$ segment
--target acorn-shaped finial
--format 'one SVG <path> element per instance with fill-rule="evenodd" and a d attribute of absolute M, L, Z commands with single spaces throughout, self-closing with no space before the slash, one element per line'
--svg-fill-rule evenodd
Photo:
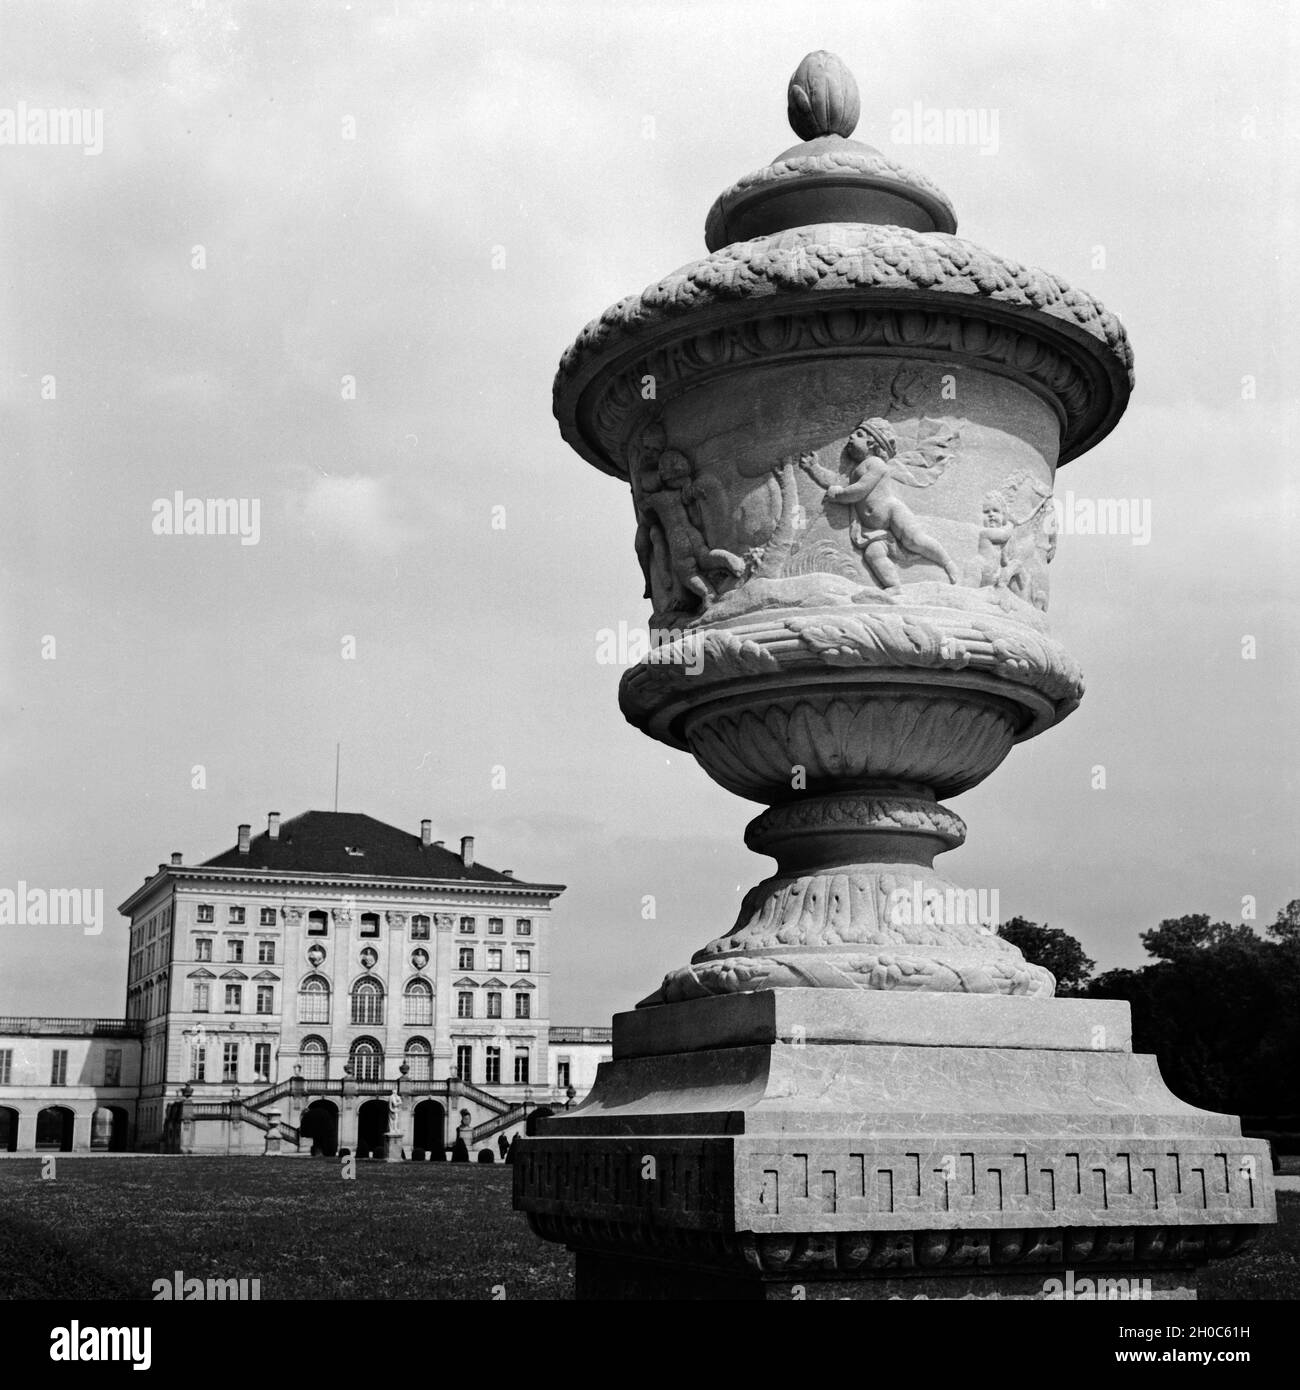
<path fill-rule="evenodd" d="M 833 134 L 848 138 L 856 127 L 860 113 L 860 103 L 856 80 L 839 57 L 823 49 L 806 55 L 793 74 L 788 87 L 788 118 L 793 131 L 806 141 Z"/>

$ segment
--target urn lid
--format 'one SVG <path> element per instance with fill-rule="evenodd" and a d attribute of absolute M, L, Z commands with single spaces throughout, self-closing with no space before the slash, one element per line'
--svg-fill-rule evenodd
<path fill-rule="evenodd" d="M 885 157 L 876 148 L 851 138 L 860 116 L 860 97 L 852 73 L 836 55 L 820 50 L 805 55 L 788 82 L 788 119 L 802 142 L 782 152 L 767 166 L 746 176 L 720 195 L 708 213 L 705 235 L 708 250 L 801 226 L 831 223 L 853 223 L 897 226 L 920 232 L 956 232 L 955 210 L 944 193 L 927 178 Z"/>

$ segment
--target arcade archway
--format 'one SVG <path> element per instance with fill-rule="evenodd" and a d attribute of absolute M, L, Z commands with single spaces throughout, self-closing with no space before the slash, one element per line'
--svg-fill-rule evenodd
<path fill-rule="evenodd" d="M 329 1100 L 317 1099 L 310 1104 L 302 1116 L 299 1129 L 301 1139 L 310 1141 L 312 1155 L 331 1157 L 337 1155 L 339 1119 L 337 1106 Z"/>

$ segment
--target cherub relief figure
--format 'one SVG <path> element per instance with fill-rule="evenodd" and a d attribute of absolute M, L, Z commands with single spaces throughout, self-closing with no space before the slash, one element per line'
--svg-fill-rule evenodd
<path fill-rule="evenodd" d="M 1005 500 L 999 490 L 987 493 L 981 503 L 982 527 L 979 534 L 978 551 L 980 566 L 980 586 L 1005 587 L 1004 574 L 1005 548 L 1014 535 L 1015 528 L 1007 518 Z"/>
<path fill-rule="evenodd" d="M 1023 470 L 1012 475 L 1000 488 L 987 493 L 982 502 L 983 525 L 979 536 L 980 586 L 1004 589 L 1045 611 L 1048 597 L 1047 567 L 1056 552 L 1055 516 L 1050 495 Z"/>
<path fill-rule="evenodd" d="M 710 546 L 704 530 L 725 510 L 725 498 L 716 479 L 695 477 L 690 461 L 681 451 L 664 447 L 662 426 L 649 427 L 640 454 L 637 553 L 647 582 L 646 595 L 654 601 L 656 621 L 709 606 L 726 587 L 730 587 L 746 573 L 745 561 L 728 550 Z"/>
<path fill-rule="evenodd" d="M 884 589 L 899 589 L 901 581 L 895 558 L 900 551 L 913 553 L 942 567 L 953 585 L 961 582 L 958 567 L 938 540 L 929 534 L 896 489 L 898 483 L 925 488 L 937 481 L 953 457 L 949 447 L 955 436 L 951 430 L 933 435 L 927 446 L 897 456 L 897 439 L 891 424 L 877 416 L 861 421 L 845 445 L 845 453 L 853 466 L 847 480 L 817 463 L 814 453 L 803 454 L 799 464 L 824 491 L 829 502 L 851 507 L 850 541 L 862 554 L 865 566 Z"/>

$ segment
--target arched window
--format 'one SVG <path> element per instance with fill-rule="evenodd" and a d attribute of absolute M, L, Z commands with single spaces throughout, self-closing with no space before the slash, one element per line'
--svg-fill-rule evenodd
<path fill-rule="evenodd" d="M 409 1068 L 408 1077 L 412 1080 L 429 1080 L 431 1072 L 431 1049 L 429 1044 L 424 1038 L 412 1038 L 407 1043 L 405 1049 L 405 1060 Z"/>
<path fill-rule="evenodd" d="M 354 1041 L 350 1050 L 350 1058 L 354 1068 L 353 1075 L 356 1080 L 375 1081 L 382 1079 L 383 1061 L 382 1049 L 374 1039 L 363 1037 Z"/>
<path fill-rule="evenodd" d="M 323 976 L 312 975 L 305 978 L 299 988 L 298 1021 L 302 1023 L 328 1023 L 330 1019 L 330 984 Z"/>
<path fill-rule="evenodd" d="M 325 1041 L 317 1036 L 308 1036 L 302 1040 L 300 1048 L 300 1062 L 303 1078 L 310 1080 L 325 1080 L 328 1075 L 328 1047 Z"/>
<path fill-rule="evenodd" d="M 406 986 L 404 996 L 404 1011 L 403 1020 L 406 1025 L 433 1026 L 433 997 L 431 985 L 424 978 L 414 978 Z"/>
<path fill-rule="evenodd" d="M 371 976 L 360 980 L 352 990 L 351 1022 L 355 1024 L 368 1025 L 382 1025 L 384 1021 L 384 991 L 381 982 Z"/>

